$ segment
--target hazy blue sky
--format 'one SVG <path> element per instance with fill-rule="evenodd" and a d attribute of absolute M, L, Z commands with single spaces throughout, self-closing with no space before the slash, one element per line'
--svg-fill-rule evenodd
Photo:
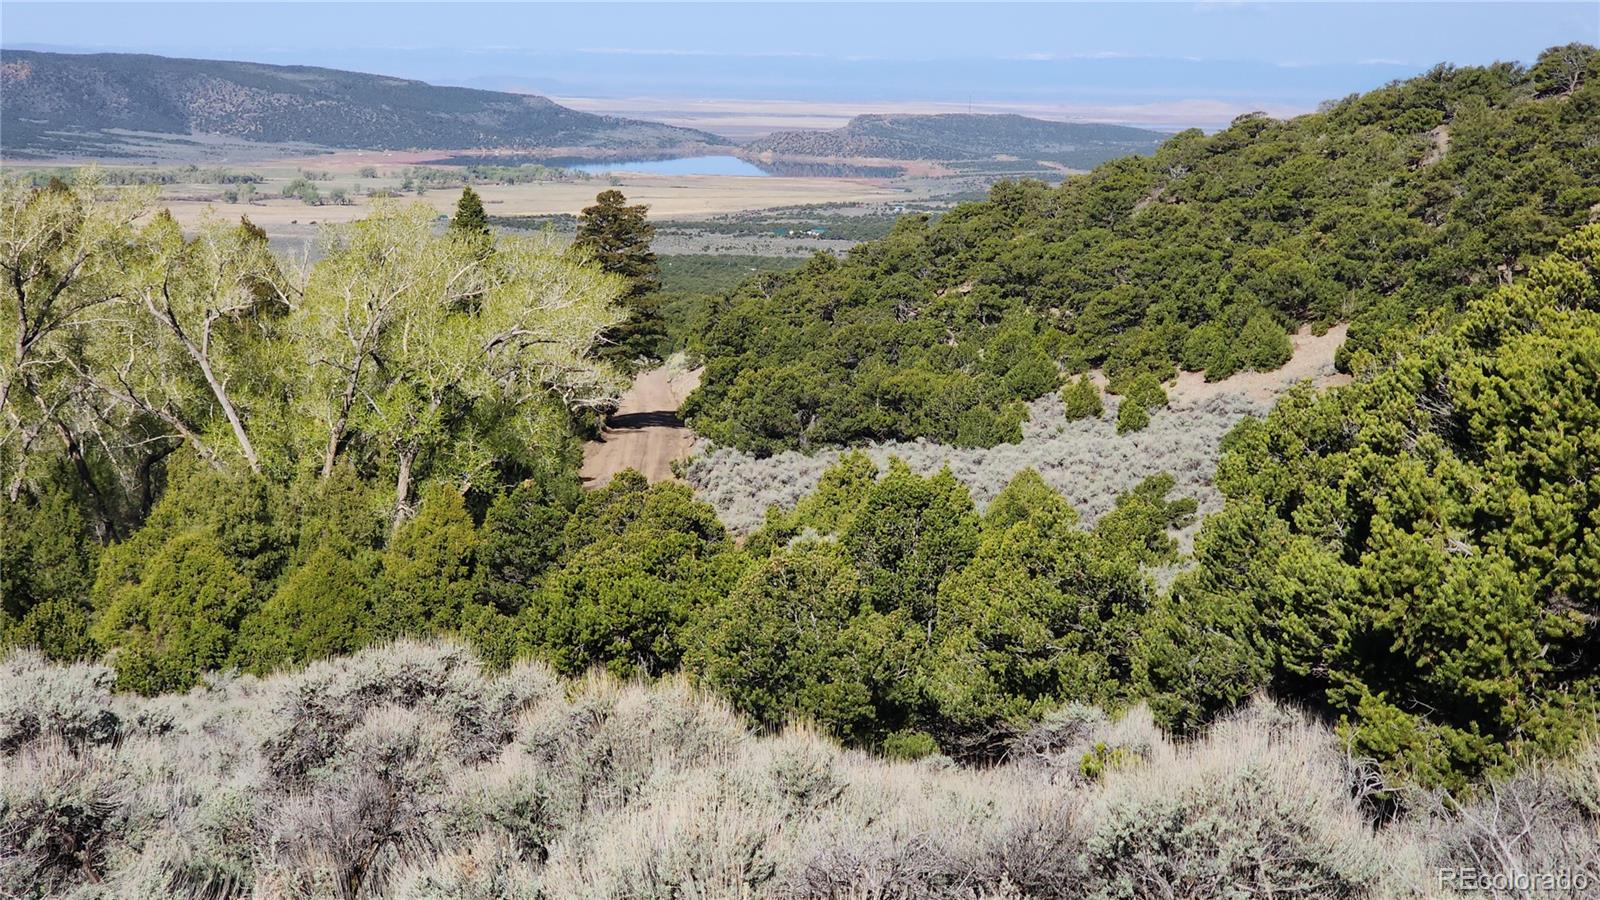
<path fill-rule="evenodd" d="M 1252 3 L 878 4 L 142 3 L 3 3 L 0 30 L 6 47 L 131 51 L 331 66 L 412 77 L 443 83 L 532 90 L 567 97 L 663 96 L 878 102 L 912 101 L 1057 104 L 1068 114 L 1122 109 L 1130 121 L 1172 110 L 1171 125 L 1247 108 L 1292 111 L 1415 73 L 1435 63 L 1479 64 L 1499 60 L 1531 61 L 1544 47 L 1575 40 L 1600 41 L 1600 1 L 1564 3 Z"/>

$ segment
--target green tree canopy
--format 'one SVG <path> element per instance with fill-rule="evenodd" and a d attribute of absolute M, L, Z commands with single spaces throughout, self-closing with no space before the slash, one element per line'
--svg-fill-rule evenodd
<path fill-rule="evenodd" d="M 1188 728 L 1264 686 L 1337 715 L 1354 749 L 1432 782 L 1458 786 L 1467 778 L 1508 769 L 1519 757 L 1560 751 L 1596 721 L 1600 683 L 1592 652 L 1600 618 L 1594 586 L 1600 583 L 1600 239 L 1600 225 L 1573 234 L 1517 283 L 1470 304 L 1457 323 L 1402 344 L 1393 363 L 1364 381 L 1318 395 L 1303 388 L 1283 398 L 1264 422 L 1248 422 L 1230 437 L 1218 478 L 1228 502 L 1205 524 L 1197 544 L 1198 568 L 1180 577 L 1149 634 L 1149 677 L 1160 693 L 1157 709 L 1170 724 Z"/>
<path fill-rule="evenodd" d="M 481 197 L 469 186 L 465 186 L 457 204 L 454 216 L 450 220 L 449 227 L 452 233 L 469 238 L 486 238 L 491 234 L 487 215 Z"/>
<path fill-rule="evenodd" d="M 1021 403 L 1054 389 L 1055 373 L 1101 368 L 1116 388 L 1145 373 L 1167 382 L 1181 365 L 1215 380 L 1238 371 L 1276 369 L 1290 357 L 1290 333 L 1301 327 L 1351 323 L 1338 363 L 1349 372 L 1387 358 L 1390 341 L 1432 315 L 1452 316 L 1497 285 L 1518 278 L 1600 204 L 1600 170 L 1590 140 L 1600 94 L 1594 48 L 1575 44 L 1546 52 L 1531 70 L 1506 62 L 1483 67 L 1442 67 L 1288 120 L 1245 115 L 1213 135 L 1191 130 L 1170 137 L 1152 156 L 1117 159 L 1054 187 L 1035 182 L 1002 182 L 984 202 L 961 204 L 936 219 L 906 215 L 885 238 L 856 245 L 842 261 L 820 256 L 796 270 L 747 283 L 716 308 L 702 344 L 707 363 L 701 386 L 684 406 L 698 432 L 757 454 L 837 444 L 919 438 L 971 446 L 1020 440 Z"/>
<path fill-rule="evenodd" d="M 625 363 L 640 357 L 652 359 L 661 357 L 668 338 L 660 309 L 661 270 L 652 247 L 655 231 L 647 217 L 648 205 L 629 205 L 621 191 L 607 190 L 597 195 L 595 204 L 584 209 L 580 215 L 574 248 L 597 262 L 603 271 L 623 277 L 628 286 L 623 302 L 629 318 L 607 333 L 606 358 Z"/>
<path fill-rule="evenodd" d="M 613 189 L 599 193 L 594 204 L 581 211 L 574 247 L 591 255 L 604 271 L 621 276 L 628 280 L 630 298 L 660 290 L 660 267 L 651 246 L 654 236 L 654 227 L 647 219 L 648 205 L 629 205 L 622 192 Z"/>

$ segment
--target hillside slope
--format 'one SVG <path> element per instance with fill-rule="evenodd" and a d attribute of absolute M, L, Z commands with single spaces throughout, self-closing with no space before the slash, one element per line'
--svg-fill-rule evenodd
<path fill-rule="evenodd" d="M 573 148 L 638 151 L 729 143 L 724 139 L 702 131 L 574 111 L 539 96 L 431 85 L 413 80 L 321 68 L 173 58 L 139 54 L 68 54 L 6 50 L 0 58 L 0 105 L 6 154 L 11 156 L 113 153 L 123 137 L 106 133 L 114 129 L 175 135 L 214 134 L 263 143 L 293 142 L 364 149 Z"/>
<path fill-rule="evenodd" d="M 1142 129 L 1115 125 L 1054 122 L 1014 115 L 946 114 L 938 115 L 864 115 L 853 118 L 843 127 L 828 131 L 790 131 L 774 133 L 745 145 L 748 152 L 813 157 L 859 157 L 904 160 L 963 160 L 994 157 L 1000 155 L 1053 161 L 1084 168 L 1127 154 L 1152 152 L 1166 135 Z"/>
<path fill-rule="evenodd" d="M 1142 376 L 1165 382 L 1183 368 L 1214 380 L 1242 370 L 1272 371 L 1290 357 L 1289 332 L 1304 324 L 1351 323 L 1339 363 L 1348 371 L 1384 356 L 1387 339 L 1516 279 L 1561 237 L 1600 214 L 1600 54 L 1588 46 L 1547 50 L 1535 66 L 1437 67 L 1422 76 L 1329 104 L 1323 110 L 1284 121 L 1248 114 L 1214 135 L 1192 130 L 1170 137 L 1153 155 L 1118 158 L 1054 188 L 1036 181 L 1000 182 L 986 201 L 961 205 L 934 221 L 907 215 L 886 238 L 856 246 L 846 260 L 816 259 L 796 271 L 748 285 L 721 309 L 703 341 L 706 377 L 683 411 L 692 427 L 717 442 L 757 453 L 918 437 L 966 447 L 1020 441 L 1024 402 L 1056 389 L 1060 373 L 1102 368 L 1118 393 Z"/>

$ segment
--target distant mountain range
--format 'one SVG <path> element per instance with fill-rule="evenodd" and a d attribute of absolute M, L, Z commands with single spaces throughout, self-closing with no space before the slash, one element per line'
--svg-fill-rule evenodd
<path fill-rule="evenodd" d="M 901 160 L 967 160 L 991 158 L 1000 155 L 1055 162 L 1078 168 L 1088 168 L 1115 157 L 1152 151 L 1169 135 L 1143 129 L 1115 125 L 1055 122 L 1014 115 L 943 114 L 935 115 L 857 115 L 838 130 L 778 132 L 744 145 L 748 153 L 831 158 L 871 158 Z"/>
<path fill-rule="evenodd" d="M 179 158 L 199 153 L 209 135 L 256 144 L 380 150 L 514 150 L 530 155 L 667 156 L 736 151 L 734 141 L 705 131 L 574 110 L 537 95 L 431 85 L 421 81 L 323 68 L 177 58 L 138 54 L 76 54 L 23 50 L 0 50 L 0 148 L 8 158 L 133 157 L 164 153 Z M 947 114 L 939 115 L 863 115 L 832 131 L 780 131 L 743 146 L 744 155 L 817 158 L 955 161 L 1009 157 L 1086 168 L 1121 155 L 1152 152 L 1165 135 L 1127 126 L 1054 122 L 1014 115 Z"/>
<path fill-rule="evenodd" d="M 321 68 L 175 58 L 137 54 L 66 54 L 6 49 L 0 53 L 0 144 L 8 157 L 116 156 L 128 154 L 129 132 L 171 135 L 215 135 L 261 143 L 301 143 L 337 148 L 386 149 L 440 149 L 498 148 L 583 150 L 622 153 L 658 153 L 731 146 L 731 141 L 707 132 L 630 119 L 578 112 L 540 96 L 431 85 L 419 81 Z"/>

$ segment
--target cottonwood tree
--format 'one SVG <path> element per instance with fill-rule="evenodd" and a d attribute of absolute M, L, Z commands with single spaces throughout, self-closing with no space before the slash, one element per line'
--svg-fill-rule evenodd
<path fill-rule="evenodd" d="M 302 392 L 313 427 L 322 433 L 320 477 L 329 477 L 348 436 L 358 403 L 379 379 L 380 352 L 409 305 L 419 305 L 426 296 L 447 302 L 476 288 L 459 282 L 480 265 L 475 261 L 458 260 L 458 272 L 443 270 L 450 261 L 428 251 L 433 242 L 421 210 L 379 206 L 374 215 L 331 232 L 324 256 L 312 273 L 303 300 L 290 323 L 294 338 L 310 365 L 303 373 Z"/>
<path fill-rule="evenodd" d="M 264 467 L 249 420 L 250 387 L 273 376 L 253 368 L 257 346 L 274 341 L 275 323 L 288 310 L 291 288 L 267 244 L 265 233 L 244 221 L 234 226 L 208 219 L 193 240 L 186 239 L 178 223 L 163 210 L 140 233 L 137 248 L 123 257 L 119 269 L 125 293 L 117 307 L 120 329 L 98 344 L 101 353 L 91 366 L 91 377 L 104 392 L 170 426 L 214 465 L 224 466 L 230 454 L 219 447 L 208 423 L 218 415 L 226 422 L 233 449 L 253 473 Z"/>
<path fill-rule="evenodd" d="M 427 208 L 387 208 L 336 233 L 328 256 L 314 272 L 295 322 L 296 339 L 309 349 L 311 415 L 322 436 L 322 472 L 327 475 L 355 438 L 365 456 L 384 459 L 395 475 L 394 526 L 407 518 L 419 465 L 437 461 L 465 490 L 493 459 L 494 451 L 481 438 L 485 415 L 496 424 L 512 422 L 552 391 L 571 408 L 611 403 L 620 384 L 608 367 L 588 357 L 600 333 L 621 317 L 612 303 L 624 291 L 621 280 L 564 259 L 547 239 L 507 241 L 491 256 L 482 256 L 469 244 L 434 235 Z"/>
<path fill-rule="evenodd" d="M 114 276 L 113 259 L 125 248 L 131 223 L 147 212 L 154 195 L 151 189 L 115 189 L 106 187 L 93 172 L 87 172 L 72 187 L 54 178 L 47 186 L 35 189 L 14 178 L 0 182 L 0 340 L 0 470 L 7 470 L 7 499 L 15 503 L 27 481 L 28 460 L 41 448 L 40 439 L 48 434 L 58 439 L 84 487 L 100 508 L 102 537 L 114 532 L 110 503 L 86 459 L 84 429 L 93 423 L 76 369 L 82 362 L 84 332 L 101 323 L 122 287 Z"/>

